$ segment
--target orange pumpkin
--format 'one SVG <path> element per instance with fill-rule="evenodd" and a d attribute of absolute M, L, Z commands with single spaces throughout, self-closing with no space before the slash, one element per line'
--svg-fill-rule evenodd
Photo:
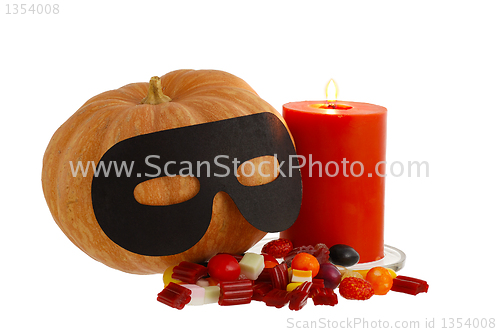
<path fill-rule="evenodd" d="M 130 252 L 111 241 L 101 229 L 94 215 L 91 198 L 91 186 L 94 170 L 90 167 L 85 177 L 81 171 L 74 177 L 69 163 L 93 161 L 97 163 L 109 148 L 127 138 L 164 130 L 221 120 L 263 112 L 271 112 L 283 120 L 280 114 L 271 106 L 259 97 L 246 82 L 226 72 L 211 70 L 178 70 L 160 77 L 153 77 L 149 83 L 135 83 L 97 95 L 89 100 L 55 132 L 46 150 L 43 161 L 42 180 L 43 191 L 50 210 L 57 224 L 72 242 L 88 255 L 110 267 L 127 272 L 139 274 L 161 273 L 168 267 L 183 261 L 202 262 L 219 252 L 238 254 L 248 249 L 266 234 L 252 226 L 245 220 L 228 194 L 220 191 L 213 200 L 211 223 L 206 233 L 198 243 L 183 253 L 169 256 L 145 256 Z M 175 176 L 152 179 L 137 186 L 134 192 L 136 200 L 143 204 L 164 205 L 181 202 L 195 195 L 199 189 L 199 183 L 196 178 Z M 263 168 L 263 175 L 271 173 L 271 177 L 252 176 L 242 178 L 246 185 L 259 185 L 273 180 L 275 163 Z M 259 162 L 258 158 L 253 160 L 255 165 Z"/>

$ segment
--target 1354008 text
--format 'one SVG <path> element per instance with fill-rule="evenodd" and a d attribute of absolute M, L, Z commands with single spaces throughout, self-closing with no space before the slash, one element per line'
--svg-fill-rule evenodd
<path fill-rule="evenodd" d="M 46 14 L 46 15 L 53 14 L 59 14 L 60 10 L 59 4 L 6 4 L 6 9 L 5 14 L 12 15 L 27 15 L 31 14 L 33 15 L 37 14 L 39 15 Z"/>

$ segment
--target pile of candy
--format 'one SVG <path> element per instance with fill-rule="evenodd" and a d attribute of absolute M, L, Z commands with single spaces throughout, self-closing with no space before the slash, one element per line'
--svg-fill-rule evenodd
<path fill-rule="evenodd" d="M 261 254 L 249 253 L 242 255 L 218 254 L 211 258 L 206 265 L 184 261 L 166 270 L 163 277 L 165 287 L 158 295 L 158 301 L 177 309 L 182 309 L 186 305 L 198 305 L 217 303 L 222 306 L 247 304 L 253 301 L 262 301 L 268 306 L 281 308 L 288 304 L 289 310 L 301 310 L 306 304 L 310 297 L 315 305 L 325 305 L 334 306 L 339 302 L 334 290 L 338 287 L 339 293 L 343 298 L 351 300 L 366 300 L 375 295 L 386 295 L 390 290 L 414 295 L 428 291 L 428 284 L 424 281 L 409 277 L 397 276 L 393 270 L 380 267 L 375 267 L 369 270 L 350 270 L 346 268 L 359 262 L 359 256 L 353 248 L 345 245 L 336 245 L 329 248 L 321 243 L 314 246 L 304 246 L 293 248 L 291 242 L 285 239 L 276 239 L 264 245 Z M 277 259 L 282 259 L 281 264 Z"/>

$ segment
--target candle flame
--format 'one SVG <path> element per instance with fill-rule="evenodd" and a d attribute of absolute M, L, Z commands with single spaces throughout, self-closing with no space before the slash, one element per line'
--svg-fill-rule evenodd
<path fill-rule="evenodd" d="M 331 79 L 327 85 L 326 90 L 326 98 L 328 103 L 331 104 L 335 103 L 337 99 L 338 89 L 337 83 L 332 79 Z"/>

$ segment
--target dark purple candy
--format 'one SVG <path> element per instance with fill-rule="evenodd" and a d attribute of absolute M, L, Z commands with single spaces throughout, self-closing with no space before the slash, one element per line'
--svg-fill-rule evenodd
<path fill-rule="evenodd" d="M 321 264 L 320 267 L 318 274 L 317 273 L 316 278 L 325 280 L 324 281 L 324 287 L 333 289 L 337 288 L 340 283 L 342 277 L 340 271 L 333 264 L 329 263 L 324 263 L 326 264 Z"/>

